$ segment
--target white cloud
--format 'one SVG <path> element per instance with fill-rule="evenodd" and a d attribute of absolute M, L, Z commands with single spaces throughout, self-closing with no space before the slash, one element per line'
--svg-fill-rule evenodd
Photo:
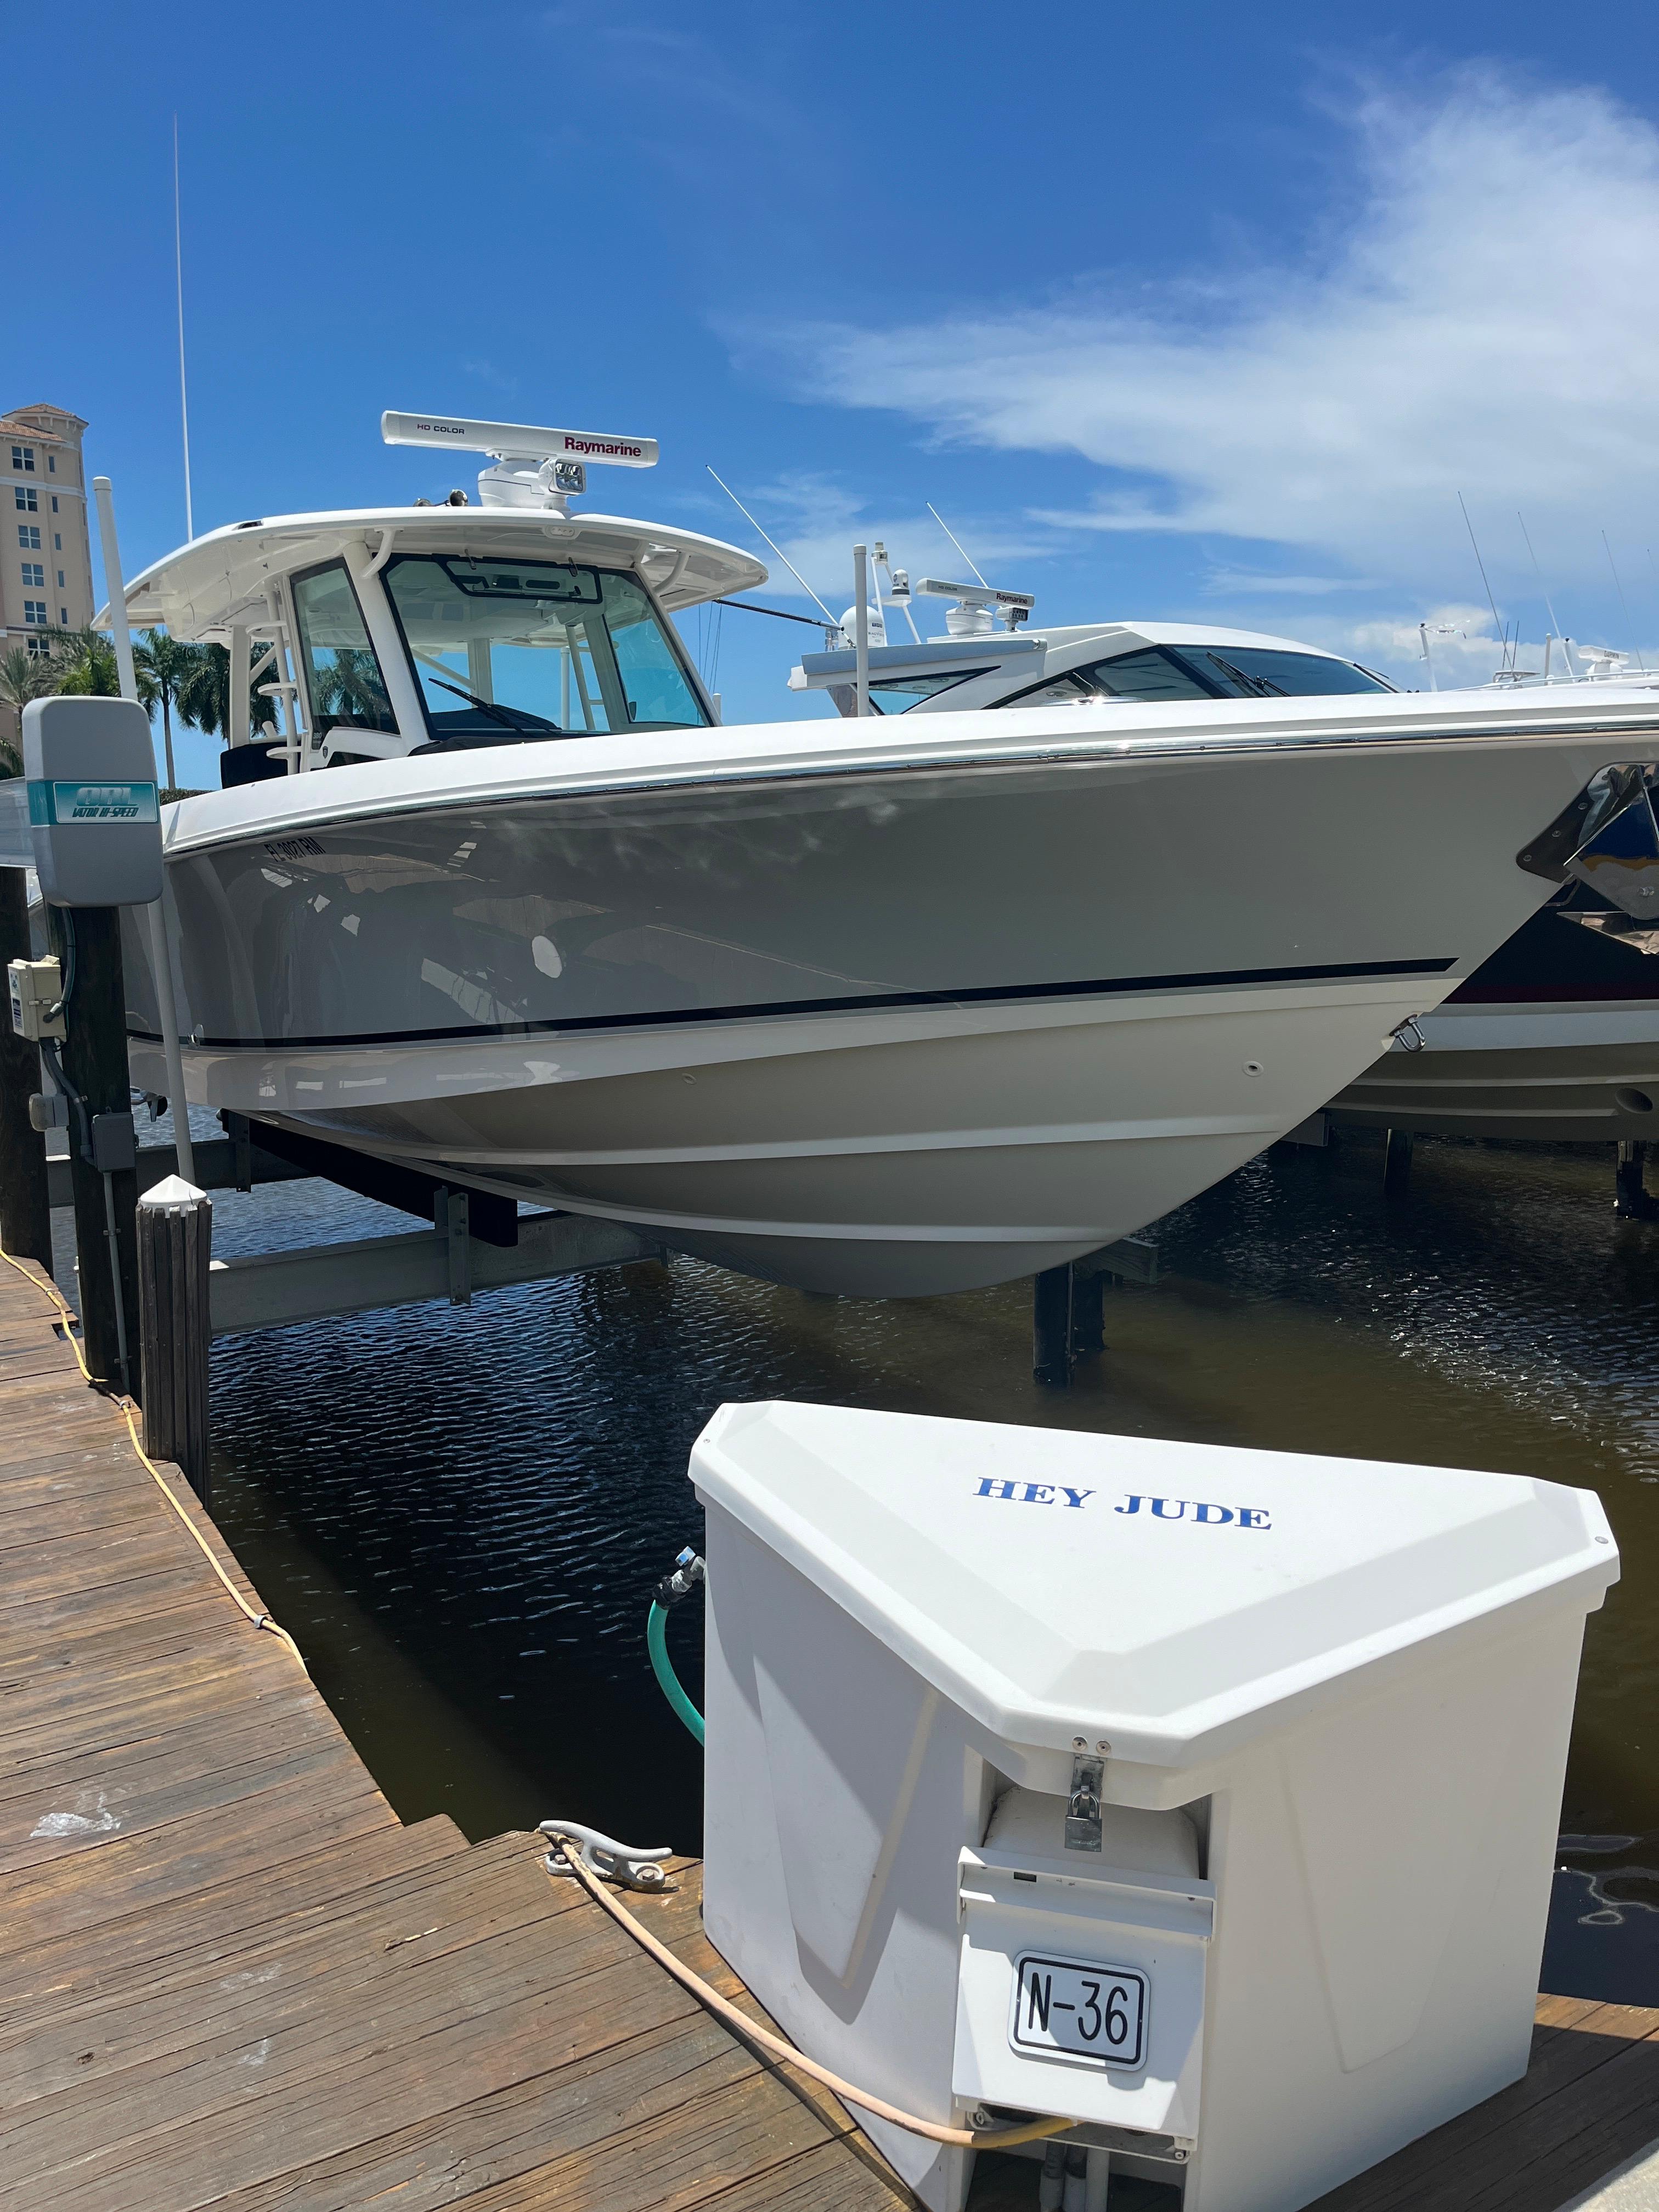
<path fill-rule="evenodd" d="M 1374 570 L 1430 594 L 1462 587 L 1471 556 L 1455 495 L 1466 492 L 1489 564 L 1536 592 L 1514 516 L 1522 509 L 1548 575 L 1607 590 L 1601 528 L 1644 562 L 1659 489 L 1659 131 L 1596 89 L 1541 92 L 1489 68 L 1466 71 L 1431 93 L 1376 92 L 1356 103 L 1357 215 L 1317 259 L 1174 285 L 1095 279 L 1085 301 L 955 315 L 883 330 L 821 325 L 779 337 L 798 382 L 823 398 L 908 414 L 944 441 L 1080 456 L 1115 474 L 1073 507 L 1030 516 L 1047 531 L 1200 532 L 1311 550 L 1340 568 Z"/>
<path fill-rule="evenodd" d="M 1362 577 L 1350 578 L 1280 574 L 1230 568 L 1212 569 L 1205 579 L 1204 588 L 1211 595 L 1256 594 L 1267 595 L 1319 596 L 1372 588 L 1376 580 Z"/>
<path fill-rule="evenodd" d="M 1547 647 L 1542 631 L 1502 639 L 1494 631 L 1489 608 L 1466 602 L 1446 602 L 1426 610 L 1394 608 L 1356 620 L 1333 613 L 1298 617 L 1295 627 L 1300 639 L 1350 656 L 1409 690 L 1430 689 L 1430 674 L 1424 658 L 1423 626 L 1427 626 L 1434 678 L 1441 689 L 1488 684 L 1504 666 L 1560 677 L 1564 665 L 1559 641 Z M 1631 633 L 1625 638 L 1632 665 L 1659 669 L 1659 653 Z M 1587 673 L 1590 665 L 1585 644 L 1569 640 L 1568 654 L 1574 673 Z"/>
<path fill-rule="evenodd" d="M 1446 688 L 1490 682 L 1504 660 L 1506 647 L 1493 635 L 1488 609 L 1465 604 L 1443 605 L 1421 617 L 1384 617 L 1346 625 L 1337 633 L 1341 649 L 1410 688 L 1430 688 L 1429 670 L 1424 657 L 1423 627 L 1430 632 L 1427 641 L 1436 681 Z M 1516 653 L 1516 665 L 1541 672 L 1543 647 L 1520 642 Z"/>
<path fill-rule="evenodd" d="M 518 379 L 506 374 L 488 360 L 478 358 L 468 358 L 461 360 L 459 366 L 462 373 L 499 391 L 509 393 L 516 392 L 519 387 Z"/>

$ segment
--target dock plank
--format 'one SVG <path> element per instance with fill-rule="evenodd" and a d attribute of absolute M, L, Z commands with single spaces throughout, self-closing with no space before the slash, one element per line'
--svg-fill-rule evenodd
<path fill-rule="evenodd" d="M 436 1815 L 409 1827 L 381 1826 L 288 1863 L 273 1864 L 258 1884 L 234 1878 L 33 1942 L 0 1954 L 0 2077 L 13 2045 L 54 2033 L 58 2024 L 96 2018 L 106 2041 L 118 2008 L 131 1994 L 161 1996 L 191 1980 L 210 1981 L 261 1970 L 249 1964 L 278 1925 L 298 1928 L 308 1919 L 330 1923 L 356 1896 L 407 1881 L 435 1861 L 464 1853 L 471 1847 L 447 1815 Z"/>

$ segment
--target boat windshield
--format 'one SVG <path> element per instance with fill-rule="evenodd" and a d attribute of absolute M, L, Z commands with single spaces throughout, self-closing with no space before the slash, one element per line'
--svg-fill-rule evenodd
<path fill-rule="evenodd" d="M 953 668 L 942 672 L 915 672 L 887 677 L 872 677 L 869 686 L 872 707 L 878 714 L 907 713 L 923 702 L 974 678 L 994 672 L 991 664 L 966 669 Z"/>
<path fill-rule="evenodd" d="M 1072 669 L 995 703 L 1006 707 L 1068 702 L 1080 699 L 1186 700 L 1221 697 L 1314 696 L 1390 690 L 1393 686 L 1357 665 L 1334 657 L 1285 648 L 1210 644 L 1150 647 Z"/>
<path fill-rule="evenodd" d="M 533 563 L 476 557 L 409 556 L 391 562 L 385 580 L 420 683 L 432 738 L 441 744 L 501 743 L 520 738 L 705 726 L 709 720 L 676 640 L 639 578 L 632 573 L 565 562 Z"/>

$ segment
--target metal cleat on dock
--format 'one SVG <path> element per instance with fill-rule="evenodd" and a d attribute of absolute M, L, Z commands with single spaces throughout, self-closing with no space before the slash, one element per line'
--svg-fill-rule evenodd
<path fill-rule="evenodd" d="M 672 1847 L 636 1848 L 625 1845 L 590 1827 L 577 1823 L 556 1820 L 541 1822 L 538 1831 L 553 1842 L 544 1863 L 550 1874 L 571 1876 L 569 1856 L 572 1851 L 592 1874 L 625 1887 L 647 1891 L 660 1891 L 667 1878 L 660 1862 L 672 1856 Z"/>

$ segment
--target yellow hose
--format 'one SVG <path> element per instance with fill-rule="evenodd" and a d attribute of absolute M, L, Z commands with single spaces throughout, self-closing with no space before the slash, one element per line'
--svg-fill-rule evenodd
<path fill-rule="evenodd" d="M 941 2144 L 978 2150 L 1006 2148 L 1054 2136 L 1076 2125 L 1074 2120 L 1049 2117 L 1006 2129 L 974 2130 L 951 2127 L 910 2114 L 857 2087 L 755 2023 L 680 1960 L 606 1889 L 584 1863 L 574 1843 L 562 1851 L 564 1863 L 604 1908 L 675 1979 L 744 2040 L 812 2078 L 842 2100 L 907 2130 Z"/>
<path fill-rule="evenodd" d="M 164 1477 L 143 1448 L 137 1424 L 137 1407 L 131 1398 L 117 1395 L 112 1401 L 124 1416 L 135 1453 L 240 1611 L 257 1627 L 272 1634 L 289 1649 L 303 1670 L 306 1663 L 296 1643 L 290 1634 L 267 1614 L 256 1612 L 243 1597 Z M 0 1257 L 57 1305 L 64 1324 L 64 1332 L 83 1376 L 90 1384 L 92 1377 L 73 1327 L 76 1316 L 54 1282 L 32 1272 L 28 1266 L 0 1248 Z"/>

